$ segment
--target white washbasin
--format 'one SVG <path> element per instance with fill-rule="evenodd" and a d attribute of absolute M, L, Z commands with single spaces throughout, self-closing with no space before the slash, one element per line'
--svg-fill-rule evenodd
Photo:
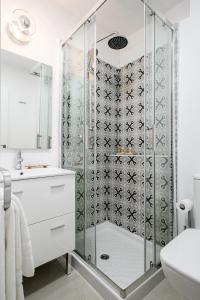
<path fill-rule="evenodd" d="M 69 170 L 53 167 L 48 167 L 46 168 L 41 168 L 27 169 L 17 170 L 13 169 L 9 170 L 11 175 L 11 179 L 14 180 L 19 180 L 33 178 L 37 178 L 46 177 L 68 175 L 73 174 L 76 172 Z M 1 177 L 0 180 L 1 182 Z"/>

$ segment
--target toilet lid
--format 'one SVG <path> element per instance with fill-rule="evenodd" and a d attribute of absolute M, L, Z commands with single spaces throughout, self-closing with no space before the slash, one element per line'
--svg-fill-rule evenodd
<path fill-rule="evenodd" d="M 196 282 L 200 284 L 200 230 L 196 229 L 188 229 L 184 231 L 174 239 L 166 246 L 162 249 L 160 254 L 161 260 L 164 263 L 173 270 L 178 272 Z"/>

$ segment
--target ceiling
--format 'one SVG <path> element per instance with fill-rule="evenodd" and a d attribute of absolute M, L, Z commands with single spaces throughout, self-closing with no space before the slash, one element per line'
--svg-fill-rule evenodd
<path fill-rule="evenodd" d="M 73 15 L 73 17 L 77 19 L 77 22 L 81 20 L 98 1 L 99 0 L 52 0 L 55 2 L 60 5 L 64 9 L 71 15 Z M 182 0 L 146 0 L 146 2 L 154 7 L 158 11 L 159 11 L 163 14 L 167 13 L 166 12 L 174 7 L 180 3 L 184 1 Z M 107 2 L 113 3 L 111 4 L 115 6 L 115 2 L 121 2 L 122 6 L 124 2 L 128 2 L 127 1 L 121 0 L 118 1 L 114 0 L 108 0 Z M 129 2 L 136 6 L 139 1 L 140 3 L 140 0 L 130 0 Z M 137 13 L 137 11 L 135 11 L 135 16 Z"/>
<path fill-rule="evenodd" d="M 144 7 L 142 2 L 137 0 L 109 0 L 98 10 L 96 15 L 97 31 L 97 39 L 102 38 L 114 32 L 118 32 L 121 35 L 128 36 L 132 34 L 137 31 L 144 26 Z"/>
<path fill-rule="evenodd" d="M 144 44 L 144 3 L 140 0 L 108 0 L 97 10 L 96 17 L 96 35 L 97 41 L 113 33 L 117 33 L 128 38 L 128 44 L 126 48 L 116 52 L 116 51 L 108 47 L 108 38 L 107 38 L 97 44 L 100 59 L 107 61 L 116 66 L 116 61 L 119 63 L 123 62 L 122 55 L 124 52 L 124 56 L 133 59 L 134 56 L 139 57 L 141 48 L 143 52 Z M 92 8 L 97 4 L 98 0 L 50 0 L 55 2 L 65 10 L 67 15 L 72 16 L 77 22 L 75 26 L 86 17 Z M 145 0 L 152 8 L 161 13 L 161 15 L 168 16 L 167 13 L 178 5 L 189 0 Z M 179 10 L 178 6 L 172 14 L 176 16 Z M 93 35 L 93 30 L 91 26 L 91 32 Z M 114 61 L 109 61 L 111 57 Z M 90 42 L 94 42 L 92 38 Z M 75 42 L 78 37 L 76 36 Z"/>
<path fill-rule="evenodd" d="M 163 14 L 167 13 L 166 12 L 182 2 L 184 1 L 182 0 L 146 0 L 147 5 L 148 4 L 158 11 L 159 11 Z"/>
<path fill-rule="evenodd" d="M 118 32 L 122 35 L 129 36 L 135 33 L 144 26 L 144 6 L 142 0 L 107 0 L 101 7 L 97 12 L 97 40 L 98 40 L 114 32 Z M 50 0 L 55 2 L 66 11 L 66 15 L 72 16 L 75 21 L 75 27 L 99 1 L 97 0 Z M 152 8 L 156 8 L 157 11 L 161 12 L 162 15 L 166 15 L 168 11 L 172 9 L 179 4 L 187 0 L 145 0 Z"/>

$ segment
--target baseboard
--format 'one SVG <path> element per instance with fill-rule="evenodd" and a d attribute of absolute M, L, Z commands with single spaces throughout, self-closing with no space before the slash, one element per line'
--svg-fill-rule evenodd
<path fill-rule="evenodd" d="M 72 255 L 72 265 L 93 287 L 104 299 L 109 300 L 121 300 L 123 299 L 120 295 L 120 291 L 115 290 L 113 286 L 108 282 L 94 269 L 81 258 L 77 253 L 73 252 Z M 131 293 L 124 299 L 130 300 L 141 300 L 155 287 L 164 279 L 164 275 L 162 269 L 160 269 L 154 273 Z"/>
<path fill-rule="evenodd" d="M 129 300 L 141 300 L 153 290 L 164 278 L 164 274 L 162 268 L 161 268 L 153 274 L 138 287 L 129 295 L 128 295 L 126 299 Z"/>
<path fill-rule="evenodd" d="M 73 268 L 75 268 L 93 287 L 104 299 L 109 300 L 120 300 L 122 299 L 114 290 L 112 286 L 107 283 L 104 279 L 100 277 L 98 273 L 88 264 L 77 254 L 73 252 L 71 255 L 72 255 L 72 259 L 71 260 Z"/>

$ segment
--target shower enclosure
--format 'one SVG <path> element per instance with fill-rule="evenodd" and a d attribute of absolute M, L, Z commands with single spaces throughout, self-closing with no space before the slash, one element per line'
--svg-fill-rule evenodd
<path fill-rule="evenodd" d="M 62 167 L 76 171 L 76 252 L 102 276 L 124 297 L 146 278 L 155 272 L 160 266 L 159 250 L 169 242 L 173 235 L 174 222 L 173 215 L 173 205 L 176 196 L 175 175 L 174 136 L 175 128 L 174 112 L 175 102 L 173 94 L 174 45 L 175 29 L 141 0 L 106 0 L 94 12 L 69 38 L 63 45 L 63 83 L 62 150 Z"/>

